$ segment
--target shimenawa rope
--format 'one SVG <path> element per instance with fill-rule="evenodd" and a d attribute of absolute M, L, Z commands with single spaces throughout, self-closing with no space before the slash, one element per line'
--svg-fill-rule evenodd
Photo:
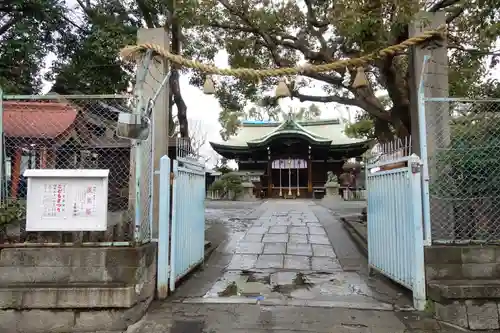
<path fill-rule="evenodd" d="M 395 54 L 405 50 L 410 47 L 421 43 L 431 38 L 442 36 L 445 31 L 446 26 L 443 25 L 434 30 L 427 31 L 418 36 L 412 37 L 400 43 L 366 55 L 357 58 L 340 60 L 329 63 L 316 65 L 308 64 L 302 66 L 271 69 L 234 68 L 220 68 L 213 65 L 206 64 L 193 60 L 185 58 L 179 55 L 173 54 L 159 45 L 152 43 L 145 43 L 136 45 L 126 46 L 121 50 L 120 55 L 125 59 L 131 60 L 141 56 L 149 50 L 152 50 L 154 56 L 159 56 L 171 62 L 175 63 L 184 67 L 198 70 L 207 74 L 211 74 L 244 78 L 251 78 L 256 79 L 265 77 L 280 76 L 289 76 L 301 74 L 309 72 L 326 72 L 348 67 L 348 68 L 359 67 L 386 56 Z"/>

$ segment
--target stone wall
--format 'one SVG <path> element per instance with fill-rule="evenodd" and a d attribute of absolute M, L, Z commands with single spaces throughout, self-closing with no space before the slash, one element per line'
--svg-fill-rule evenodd
<path fill-rule="evenodd" d="M 156 244 L 149 244 L 137 247 L 79 248 L 5 248 L 0 251 L 0 332 L 44 333 L 113 331 L 122 332 L 129 326 L 141 318 L 147 309 L 155 294 L 156 276 Z"/>
<path fill-rule="evenodd" d="M 434 302 L 435 315 L 439 319 L 472 330 L 495 330 L 500 328 L 500 246 L 453 246 L 433 246 L 425 248 L 426 275 L 428 298 Z"/>

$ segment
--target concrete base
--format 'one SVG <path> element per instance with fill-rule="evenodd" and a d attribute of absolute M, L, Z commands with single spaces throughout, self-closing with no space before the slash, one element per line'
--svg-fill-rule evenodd
<path fill-rule="evenodd" d="M 428 291 L 428 298 L 433 301 L 436 318 L 457 326 L 472 330 L 500 330 L 500 246 L 453 246 L 449 246 L 433 246 L 425 248 L 426 275 Z"/>
<path fill-rule="evenodd" d="M 141 319 L 145 314 L 153 298 L 151 297 L 136 304 L 130 308 L 124 309 L 107 309 L 103 308 L 94 310 L 90 309 L 69 309 L 65 310 L 49 309 L 38 309 L 22 310 L 18 309 L 0 310 L 0 331 L 3 333 L 58 333 L 81 332 L 122 332 L 126 331 L 128 327 Z"/>
<path fill-rule="evenodd" d="M 325 189 L 326 193 L 325 194 L 325 198 L 327 198 L 337 200 L 337 199 L 340 200 L 341 198 L 339 195 L 339 184 L 337 183 L 325 183 Z"/>
<path fill-rule="evenodd" d="M 0 251 L 0 332 L 20 332 L 24 333 L 122 331 L 142 317 L 147 309 L 155 294 L 156 274 L 156 243 L 135 247 L 69 248 L 5 248 Z"/>
<path fill-rule="evenodd" d="M 500 327 L 499 315 L 500 309 L 500 302 L 479 300 L 457 300 L 447 303 L 441 303 L 435 302 L 434 305 L 436 318 L 445 322 L 447 322 L 466 329 L 482 331 L 485 330 L 498 330 Z"/>
<path fill-rule="evenodd" d="M 237 198 L 238 200 L 245 201 L 252 201 L 256 200 L 256 198 L 254 194 L 254 190 L 255 186 L 250 182 L 243 182 L 242 184 L 243 188 L 243 192 L 242 195 Z"/>

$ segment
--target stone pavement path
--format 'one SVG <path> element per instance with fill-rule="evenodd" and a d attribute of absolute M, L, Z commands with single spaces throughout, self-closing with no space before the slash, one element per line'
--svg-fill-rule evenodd
<path fill-rule="evenodd" d="M 311 200 L 269 200 L 260 207 L 261 215 L 248 222 L 246 232 L 235 233 L 225 248 L 231 260 L 222 270 L 222 276 L 200 297 L 184 297 L 182 303 L 219 303 L 277 305 L 354 308 L 352 309 L 392 310 L 394 305 L 378 299 L 363 277 L 356 272 L 344 271 L 337 257 L 327 233 L 313 211 L 325 208 L 316 206 Z"/>
<path fill-rule="evenodd" d="M 395 312 L 390 301 L 381 299 L 368 278 L 356 270 L 343 270 L 345 261 L 351 268 L 356 266 L 348 263 L 355 258 L 340 225 L 325 208 L 305 200 L 275 201 L 266 202 L 251 213 L 242 210 L 241 215 L 227 231 L 227 241 L 221 245 L 205 265 L 203 270 L 196 273 L 165 302 L 156 302 L 143 320 L 129 328 L 128 333 L 230 333 L 300 332 L 365 333 L 407 333 L 456 332 L 447 330 L 434 320 L 411 312 Z"/>
<path fill-rule="evenodd" d="M 308 207 L 306 202 L 296 202 L 291 203 L 286 201 L 278 205 L 274 202 L 265 203 L 269 207 L 260 218 L 256 220 L 235 249 L 235 254 L 228 267 L 229 270 L 240 269 L 277 269 L 315 271 L 335 271 L 342 270 L 324 229 L 316 217 Z"/>

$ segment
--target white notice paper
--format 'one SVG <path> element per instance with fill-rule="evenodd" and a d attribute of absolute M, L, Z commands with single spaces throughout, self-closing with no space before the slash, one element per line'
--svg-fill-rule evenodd
<path fill-rule="evenodd" d="M 42 218 L 46 218 L 63 217 L 66 211 L 67 184 L 62 184 L 44 184 L 44 190 L 42 195 L 42 199 L 43 211 Z"/>
<path fill-rule="evenodd" d="M 96 199 L 97 186 L 93 185 L 89 185 L 78 191 L 75 196 L 75 200 L 73 206 L 73 217 L 91 217 L 96 215 L 97 208 Z"/>

